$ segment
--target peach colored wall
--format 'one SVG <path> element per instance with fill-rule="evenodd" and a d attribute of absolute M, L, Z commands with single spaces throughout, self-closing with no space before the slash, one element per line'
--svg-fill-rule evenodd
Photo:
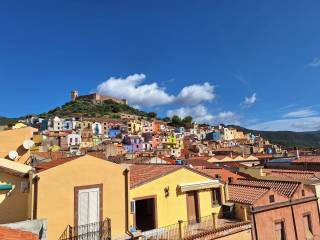
<path fill-rule="evenodd" d="M 269 190 L 266 194 L 262 196 L 259 200 L 254 203 L 254 207 L 270 205 L 271 204 L 270 201 L 269 197 L 270 195 L 274 195 L 275 201 L 275 203 L 285 202 L 289 200 L 288 197 L 287 197 L 276 192 L 272 190 Z"/>
<path fill-rule="evenodd" d="M 320 235 L 319 216 L 318 214 L 317 201 L 312 201 L 314 202 L 305 203 L 293 206 L 294 215 L 295 215 L 297 229 L 298 239 L 306 239 L 304 226 L 303 221 L 303 215 L 307 213 L 311 213 L 311 221 L 313 233 L 313 235 L 319 237 Z"/>
<path fill-rule="evenodd" d="M 22 147 L 24 140 L 32 138 L 33 134 L 36 130 L 35 128 L 27 127 L 24 128 L 14 129 L 0 132 L 0 157 L 5 158 L 6 158 L 10 151 L 15 150 L 13 151 L 17 151 L 20 157 L 17 161 L 21 162 L 25 162 L 30 155 L 30 152 L 26 150 Z"/>
<path fill-rule="evenodd" d="M 295 239 L 294 226 L 290 207 L 284 207 L 286 208 L 281 208 L 267 211 L 255 214 L 255 219 L 258 238 L 260 240 L 265 240 L 276 239 L 275 234 L 275 221 L 282 220 L 286 221 L 285 222 L 285 230 L 287 239 Z"/>

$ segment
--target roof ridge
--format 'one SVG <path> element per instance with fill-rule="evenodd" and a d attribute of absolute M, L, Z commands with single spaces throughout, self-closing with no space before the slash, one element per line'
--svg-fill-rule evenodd
<path fill-rule="evenodd" d="M 280 180 L 264 179 L 239 179 L 235 181 L 248 181 L 263 182 L 269 182 L 284 183 L 292 183 L 301 184 L 301 182 L 297 181 L 292 181 Z"/>
<path fill-rule="evenodd" d="M 273 189 L 271 187 L 263 186 L 255 186 L 243 184 L 237 183 L 230 183 L 229 186 L 237 186 L 253 188 L 267 189 L 269 190 Z"/>

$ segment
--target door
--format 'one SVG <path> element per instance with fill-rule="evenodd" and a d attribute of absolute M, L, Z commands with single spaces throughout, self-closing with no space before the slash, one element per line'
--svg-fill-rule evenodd
<path fill-rule="evenodd" d="M 187 195 L 187 207 L 188 217 L 188 221 L 192 223 L 195 223 L 200 221 L 199 211 L 199 207 L 198 196 L 197 192 L 193 191 L 194 192 L 188 192 Z"/>
<path fill-rule="evenodd" d="M 92 189 L 87 189 L 79 190 L 78 197 L 78 234 L 85 234 L 88 228 L 87 226 L 83 226 L 83 225 L 92 224 L 91 229 L 91 230 L 95 231 L 99 229 L 99 220 L 100 222 L 99 209 L 100 202 L 99 195 L 99 188 L 90 188 Z"/>
<path fill-rule="evenodd" d="M 147 231 L 156 228 L 156 222 L 155 224 L 156 219 L 155 198 L 148 198 L 144 199 L 136 200 L 135 203 L 136 210 L 135 217 L 135 224 L 137 228 L 138 229 L 142 231 Z"/>

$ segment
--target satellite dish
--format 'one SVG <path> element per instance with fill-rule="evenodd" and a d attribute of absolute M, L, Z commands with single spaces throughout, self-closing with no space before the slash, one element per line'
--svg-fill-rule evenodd
<path fill-rule="evenodd" d="M 11 160 L 15 160 L 18 156 L 18 153 L 17 152 L 13 150 L 14 151 L 10 151 L 9 153 L 9 157 Z"/>
<path fill-rule="evenodd" d="M 23 142 L 23 147 L 28 150 L 34 146 L 34 142 L 31 140 L 28 139 Z"/>

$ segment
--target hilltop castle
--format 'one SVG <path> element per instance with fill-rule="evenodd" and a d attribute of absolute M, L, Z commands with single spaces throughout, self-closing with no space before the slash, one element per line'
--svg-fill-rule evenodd
<path fill-rule="evenodd" d="M 127 105 L 128 103 L 129 102 L 125 99 L 121 99 L 109 96 L 105 96 L 101 95 L 98 93 L 91 93 L 93 94 L 79 96 L 77 90 L 72 90 L 71 93 L 71 101 L 75 101 L 77 99 L 83 99 L 90 100 L 95 103 L 100 103 L 106 100 L 111 100 L 115 102 L 120 104 L 124 104 Z"/>

